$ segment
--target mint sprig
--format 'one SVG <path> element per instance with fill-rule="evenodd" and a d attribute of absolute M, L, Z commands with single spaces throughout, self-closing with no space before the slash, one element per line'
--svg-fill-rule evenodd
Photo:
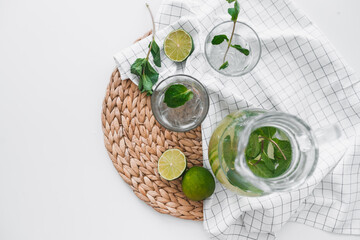
<path fill-rule="evenodd" d="M 147 92 L 148 95 L 151 95 L 153 91 L 152 90 L 153 85 L 158 81 L 159 74 L 151 65 L 149 61 L 149 56 L 151 52 L 154 60 L 154 64 L 159 67 L 161 67 L 160 51 L 159 47 L 155 41 L 155 25 L 153 16 L 150 8 L 148 4 L 145 5 L 148 9 L 152 20 L 153 28 L 152 40 L 149 44 L 149 49 L 146 58 L 140 58 L 136 59 L 134 63 L 131 66 L 131 72 L 139 77 L 139 82 L 138 87 L 141 92 Z"/>
<path fill-rule="evenodd" d="M 166 103 L 168 107 L 172 108 L 176 108 L 181 106 L 185 104 L 185 103 L 193 98 L 193 92 L 189 89 L 188 89 L 183 85 L 179 84 L 176 84 L 172 85 L 166 90 L 164 99 L 164 103 Z"/>
<path fill-rule="evenodd" d="M 225 41 L 226 40 L 228 44 L 223 58 L 223 62 L 219 69 L 220 70 L 227 68 L 229 65 L 228 61 L 226 61 L 226 57 L 230 47 L 231 47 L 237 50 L 246 56 L 248 56 L 250 53 L 249 49 L 244 48 L 240 45 L 236 44 L 231 44 L 235 30 L 236 23 L 240 12 L 240 6 L 237 0 L 225 0 L 229 3 L 235 2 L 233 8 L 229 8 L 228 11 L 231 17 L 231 21 L 233 21 L 233 25 L 232 32 L 230 38 L 230 39 L 225 35 L 223 34 L 214 36 L 211 43 L 214 45 L 218 45 Z"/>
<path fill-rule="evenodd" d="M 275 137 L 274 137 L 277 131 L 280 132 L 280 130 L 273 127 L 262 127 L 252 132 L 249 138 L 248 144 L 245 150 L 245 157 L 248 165 L 252 172 L 256 175 L 260 177 L 267 178 L 271 178 L 279 176 L 283 174 L 289 167 L 291 162 L 292 156 L 292 150 L 290 141 L 286 140 L 281 140 Z M 271 148 L 274 151 L 270 151 Z"/>

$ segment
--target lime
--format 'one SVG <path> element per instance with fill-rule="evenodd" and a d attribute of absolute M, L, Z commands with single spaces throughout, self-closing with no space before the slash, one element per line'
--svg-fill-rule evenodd
<path fill-rule="evenodd" d="M 184 193 L 190 200 L 199 201 L 204 199 L 212 195 L 215 189 L 215 182 L 213 177 L 211 173 L 206 169 L 202 167 L 195 166 L 195 167 L 190 168 L 185 174 L 182 180 L 182 189 Z"/>
<path fill-rule="evenodd" d="M 169 149 L 162 154 L 158 162 L 158 171 L 161 176 L 162 177 L 167 180 L 173 180 L 181 176 L 184 171 L 186 168 L 186 158 L 184 154 L 180 150 L 176 149 Z"/>
<path fill-rule="evenodd" d="M 178 29 L 173 31 L 168 34 L 164 41 L 164 51 L 166 56 L 173 61 L 177 62 L 181 62 L 187 59 L 194 49 L 193 39 L 192 39 L 191 35 L 182 29 Z"/>

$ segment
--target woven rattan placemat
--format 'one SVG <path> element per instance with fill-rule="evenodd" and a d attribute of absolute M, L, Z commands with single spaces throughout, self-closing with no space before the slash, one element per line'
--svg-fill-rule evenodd
<path fill-rule="evenodd" d="M 106 92 L 103 104 L 102 119 L 105 146 L 112 161 L 116 169 L 125 182 L 129 184 L 136 196 L 160 213 L 169 214 L 173 216 L 185 219 L 198 220 L 203 220 L 203 207 L 202 202 L 197 202 L 189 200 L 185 197 L 181 189 L 181 179 L 170 181 L 164 180 L 159 176 L 157 168 L 157 162 L 162 153 L 168 149 L 173 148 L 178 148 L 187 156 L 187 166 L 202 165 L 201 127 L 184 133 L 171 132 L 162 127 L 155 119 L 151 111 L 150 96 L 140 92 L 135 84 L 128 80 L 122 80 L 118 71 L 116 69 L 112 74 Z"/>

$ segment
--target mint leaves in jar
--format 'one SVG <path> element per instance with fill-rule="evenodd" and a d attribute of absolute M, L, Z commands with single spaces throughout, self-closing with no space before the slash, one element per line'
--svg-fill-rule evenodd
<path fill-rule="evenodd" d="M 272 178 L 277 177 L 283 174 L 290 166 L 292 158 L 292 151 L 291 144 L 288 138 L 284 132 L 279 129 L 272 127 L 264 127 L 257 129 L 251 133 L 247 147 L 245 151 L 245 156 L 247 164 L 252 172 L 256 175 L 260 177 L 267 178 Z"/>

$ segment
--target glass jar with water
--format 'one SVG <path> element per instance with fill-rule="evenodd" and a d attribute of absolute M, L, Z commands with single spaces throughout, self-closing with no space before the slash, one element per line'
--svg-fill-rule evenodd
<path fill-rule="evenodd" d="M 260 196 L 281 191 L 289 191 L 295 189 L 305 182 L 305 180 L 311 176 L 316 166 L 318 159 L 318 142 L 338 138 L 340 135 L 340 131 L 336 125 L 320 130 L 314 131 L 302 120 L 295 116 L 280 112 L 269 112 L 262 109 L 245 109 L 230 114 L 223 119 L 213 133 L 210 140 L 208 152 L 210 164 L 213 172 L 217 179 L 228 189 L 238 194 L 246 196 Z"/>

